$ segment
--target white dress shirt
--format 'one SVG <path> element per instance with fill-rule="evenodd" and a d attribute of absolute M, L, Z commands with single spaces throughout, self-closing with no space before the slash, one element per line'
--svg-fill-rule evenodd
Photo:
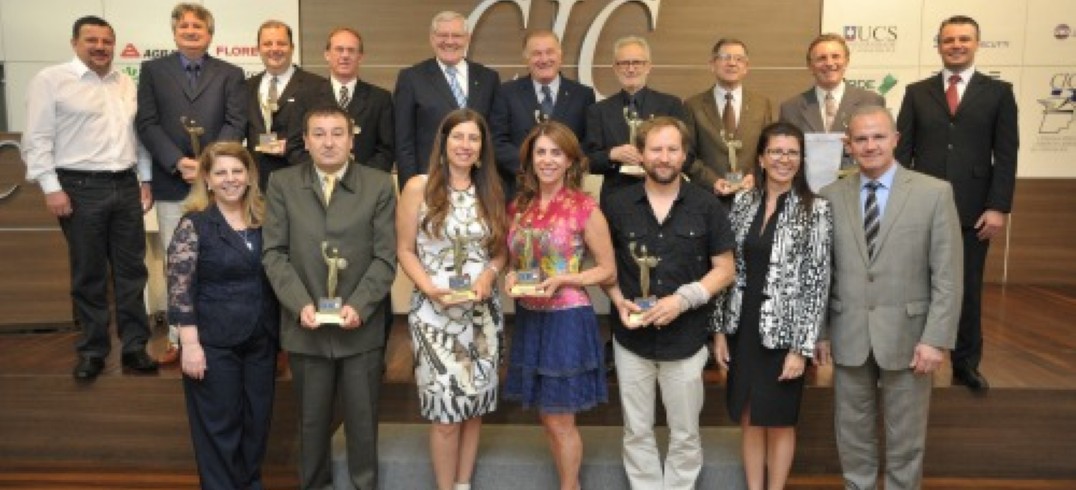
<path fill-rule="evenodd" d="M 942 70 L 942 89 L 944 94 L 948 89 L 950 76 L 955 75 L 953 74 L 960 76 L 961 80 L 957 85 L 957 90 L 959 98 L 958 100 L 962 100 L 968 84 L 975 71 L 974 66 L 971 66 L 966 69 L 958 73 L 952 71 L 947 68 Z"/>
<path fill-rule="evenodd" d="M 137 108 L 137 90 L 133 80 L 113 67 L 103 78 L 91 70 L 77 57 L 68 63 L 46 67 L 31 79 L 27 93 L 26 128 L 22 138 L 22 153 L 27 166 L 27 179 L 38 183 L 46 194 L 62 190 L 55 169 L 118 172 L 136 167 L 140 182 L 151 181 L 151 160 L 149 154 L 138 141 L 133 121 Z"/>
<path fill-rule="evenodd" d="M 724 110 L 726 102 L 725 93 L 731 93 L 733 97 L 732 102 L 738 128 L 741 118 L 741 110 L 743 99 L 743 89 L 741 85 L 729 92 L 719 84 L 715 84 L 714 93 L 717 112 L 719 116 L 724 117 Z"/>

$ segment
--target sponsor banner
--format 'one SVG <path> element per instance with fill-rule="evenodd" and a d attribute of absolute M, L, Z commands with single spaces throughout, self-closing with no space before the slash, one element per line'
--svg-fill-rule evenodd
<path fill-rule="evenodd" d="M 923 2 L 921 49 L 921 63 L 928 66 L 934 63 L 940 63 L 937 48 L 937 40 L 938 28 L 943 20 L 954 15 L 965 15 L 974 18 L 980 27 L 980 43 L 976 58 L 976 65 L 1019 65 L 1023 63 L 1025 25 L 1028 1 L 1024 0 L 1007 0 L 1003 6 L 994 2 L 985 2 L 981 0 L 932 0 Z"/>
<path fill-rule="evenodd" d="M 1023 60 L 1026 65 L 1041 66 L 1076 66 L 1076 13 L 1071 0 L 1037 0 L 1028 4 L 1027 21 L 1025 35 L 1026 43 Z"/>
<path fill-rule="evenodd" d="M 1021 88 L 1018 93 L 1019 119 L 1021 147 L 1018 174 L 1023 177 L 1076 177 L 1076 123 L 1076 66 L 1063 67 L 1024 67 Z"/>
<path fill-rule="evenodd" d="M 871 68 L 859 68 L 857 64 L 853 64 L 846 73 L 845 79 L 848 84 L 881 94 L 885 99 L 886 107 L 896 116 L 900 104 L 907 84 L 913 82 L 917 79 L 918 71 L 915 67 L 909 67 L 889 69 Z"/>
<path fill-rule="evenodd" d="M 919 41 L 920 37 L 921 1 L 884 1 L 872 2 L 867 9 L 862 2 L 854 0 L 826 0 L 823 5 L 822 32 L 831 32 L 843 35 L 851 52 L 852 66 L 871 67 L 913 66 L 919 63 Z"/>

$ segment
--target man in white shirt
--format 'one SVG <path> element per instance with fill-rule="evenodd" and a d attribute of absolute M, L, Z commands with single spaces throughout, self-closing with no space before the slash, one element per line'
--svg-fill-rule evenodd
<path fill-rule="evenodd" d="M 106 20 L 89 15 L 74 22 L 71 43 L 76 56 L 72 61 L 43 69 L 31 80 L 27 95 L 27 119 L 22 145 L 28 180 L 37 182 L 45 195 L 46 207 L 58 219 L 69 246 L 72 293 L 76 317 L 84 333 L 75 346 L 80 358 L 72 374 L 77 380 L 92 381 L 101 371 L 112 346 L 108 334 L 110 320 L 107 279 L 111 276 L 115 302 L 117 331 L 122 341 L 122 362 L 124 369 L 136 372 L 155 372 L 158 366 L 144 351 L 150 335 L 143 294 L 147 280 L 143 213 L 152 206 L 150 158 L 137 140 L 134 124 L 137 96 L 134 81 L 112 67 L 116 34 Z"/>

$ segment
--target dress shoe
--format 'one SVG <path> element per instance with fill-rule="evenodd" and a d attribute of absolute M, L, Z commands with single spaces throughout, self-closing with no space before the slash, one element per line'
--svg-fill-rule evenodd
<path fill-rule="evenodd" d="M 122 364 L 125 371 L 128 370 L 138 373 L 153 373 L 157 372 L 158 368 L 157 362 L 150 358 L 148 354 L 143 350 L 139 350 L 141 351 L 125 353 L 122 356 Z"/>
<path fill-rule="evenodd" d="M 180 355 L 180 350 L 178 344 L 169 343 L 166 350 L 157 356 L 156 360 L 159 365 L 169 365 L 178 362 Z"/>
<path fill-rule="evenodd" d="M 987 380 L 976 368 L 956 367 L 953 371 L 953 384 L 966 385 L 973 393 L 982 394 L 989 390 L 989 384 Z"/>
<path fill-rule="evenodd" d="M 97 357 L 81 356 L 73 372 L 73 376 L 76 380 L 85 381 L 93 381 L 100 373 L 104 367 L 104 359 Z"/>

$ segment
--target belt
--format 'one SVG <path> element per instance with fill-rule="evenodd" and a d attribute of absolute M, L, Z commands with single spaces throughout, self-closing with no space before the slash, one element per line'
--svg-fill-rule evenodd
<path fill-rule="evenodd" d="M 61 176 L 65 175 L 90 179 L 111 180 L 123 180 L 135 176 L 135 170 L 129 169 L 118 171 L 88 171 L 64 169 L 60 168 L 56 170 L 57 174 Z"/>

